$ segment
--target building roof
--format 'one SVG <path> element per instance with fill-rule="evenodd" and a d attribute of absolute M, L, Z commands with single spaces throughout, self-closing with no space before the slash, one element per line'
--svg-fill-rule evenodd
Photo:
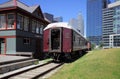
<path fill-rule="evenodd" d="M 9 0 L 9 1 L 2 4 L 0 4 L 0 9 L 4 8 L 15 7 L 16 6 L 25 10 L 31 13 L 32 13 L 39 7 L 41 7 L 39 5 L 31 6 L 29 6 L 23 3 L 18 0 Z"/>
<path fill-rule="evenodd" d="M 120 1 L 115 1 L 117 2 L 114 2 L 108 5 L 108 8 L 112 8 L 115 7 L 120 6 Z"/>

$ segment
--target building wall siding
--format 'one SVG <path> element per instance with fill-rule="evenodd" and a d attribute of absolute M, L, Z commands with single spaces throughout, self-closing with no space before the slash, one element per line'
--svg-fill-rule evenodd
<path fill-rule="evenodd" d="M 5 31 L 0 31 L 0 36 L 15 36 L 16 35 L 16 31 L 14 30 L 3 30 Z"/>
<path fill-rule="evenodd" d="M 35 44 L 35 39 L 30 39 L 31 43 L 30 41 L 30 44 L 24 44 L 23 42 L 24 38 L 21 37 L 19 38 L 19 37 L 15 39 L 17 39 L 16 44 L 16 48 L 17 46 L 16 51 L 19 52 L 34 52 L 35 51 L 35 47 L 36 43 Z"/>
<path fill-rule="evenodd" d="M 25 37 L 38 38 L 42 38 L 42 36 L 36 34 L 31 32 L 27 32 L 18 30 L 16 32 L 16 36 L 21 36 Z"/>
<path fill-rule="evenodd" d="M 6 38 L 6 54 L 16 54 L 16 38 Z"/>
<path fill-rule="evenodd" d="M 86 32 L 86 36 L 90 42 L 95 44 L 98 45 L 101 43 L 102 39 L 102 9 L 106 8 L 108 3 L 109 3 L 109 0 L 87 0 L 87 25 L 86 29 L 87 27 Z M 97 39 L 94 39 L 95 38 Z"/>

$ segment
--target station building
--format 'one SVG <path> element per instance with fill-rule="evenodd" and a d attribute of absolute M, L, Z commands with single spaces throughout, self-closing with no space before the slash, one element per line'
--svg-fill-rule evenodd
<path fill-rule="evenodd" d="M 41 52 L 42 54 L 42 50 L 43 34 L 43 28 L 47 26 L 48 22 L 44 20 L 44 18 L 43 14 L 39 5 L 31 6 L 29 6 L 23 3 L 18 0 L 9 0 L 9 1 L 2 4 L 0 4 L 0 55 L 31 55 L 37 57 L 37 56 L 40 57 Z"/>

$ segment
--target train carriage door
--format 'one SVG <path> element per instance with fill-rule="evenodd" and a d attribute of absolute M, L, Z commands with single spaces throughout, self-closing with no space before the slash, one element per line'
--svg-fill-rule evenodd
<path fill-rule="evenodd" d="M 5 39 L 0 38 L 0 54 L 5 54 Z"/>
<path fill-rule="evenodd" d="M 51 43 L 50 41 L 51 45 L 50 43 L 50 48 L 52 52 L 61 52 L 61 28 L 53 28 L 55 29 L 51 29 L 51 34 L 50 39 Z"/>

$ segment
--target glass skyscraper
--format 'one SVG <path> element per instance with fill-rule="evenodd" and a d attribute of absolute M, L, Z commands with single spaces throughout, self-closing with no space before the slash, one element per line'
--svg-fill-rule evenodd
<path fill-rule="evenodd" d="M 116 7 L 114 7 L 114 11 L 113 22 L 113 29 L 115 34 L 120 34 L 120 5 Z"/>
<path fill-rule="evenodd" d="M 103 24 L 102 22 L 103 28 L 103 33 L 102 37 L 103 45 L 104 48 L 119 47 L 120 47 L 120 2 L 117 0 L 113 3 L 109 4 L 107 8 L 103 9 Z"/>
<path fill-rule="evenodd" d="M 114 0 L 116 1 L 120 1 L 120 0 Z"/>
<path fill-rule="evenodd" d="M 102 9 L 107 7 L 107 4 L 110 2 L 107 0 L 87 0 L 87 25 L 86 30 L 87 28 L 86 33 L 86 35 L 89 41 L 97 45 L 99 45 L 102 40 Z"/>

